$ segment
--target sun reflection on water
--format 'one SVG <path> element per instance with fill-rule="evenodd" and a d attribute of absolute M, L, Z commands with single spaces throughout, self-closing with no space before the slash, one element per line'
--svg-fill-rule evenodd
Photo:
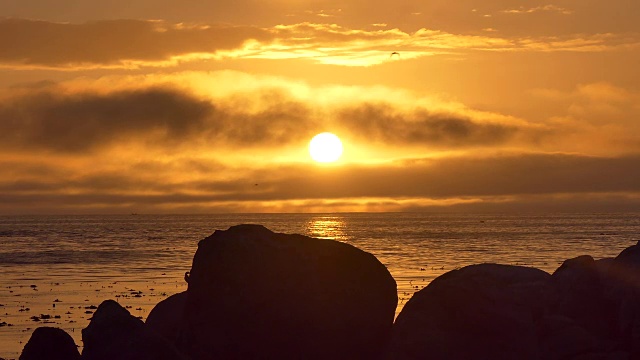
<path fill-rule="evenodd" d="M 308 235 L 316 238 L 337 240 L 338 241 L 346 241 L 350 239 L 346 234 L 346 228 L 347 224 L 344 218 L 340 216 L 319 216 L 313 218 L 307 222 L 306 229 Z"/>

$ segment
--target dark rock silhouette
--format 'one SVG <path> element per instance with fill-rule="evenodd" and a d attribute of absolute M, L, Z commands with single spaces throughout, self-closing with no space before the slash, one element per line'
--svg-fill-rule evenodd
<path fill-rule="evenodd" d="M 181 340 L 187 353 L 195 359 L 374 359 L 382 356 L 390 334 L 397 301 L 396 283 L 387 270 L 374 256 L 347 244 L 303 236 L 274 233 L 260 225 L 239 225 L 224 231 L 218 231 L 199 243 L 190 274 L 185 315 L 187 328 Z"/>
<path fill-rule="evenodd" d="M 552 275 L 534 268 L 491 264 L 472 265 L 446 273 L 433 281 L 409 300 L 393 325 L 393 318 L 397 301 L 396 284 L 386 268 L 372 255 L 347 244 L 301 236 L 275 233 L 259 225 L 240 225 L 214 234 L 199 242 L 190 273 L 186 274 L 188 290 L 165 299 L 155 306 L 145 324 L 113 300 L 106 300 L 97 308 L 89 325 L 82 332 L 84 347 L 81 357 L 72 338 L 61 329 L 46 327 L 36 329 L 23 350 L 20 360 L 43 359 L 64 360 L 149 359 L 153 360 L 266 359 L 366 359 L 411 360 L 415 359 L 534 360 L 640 360 L 640 242 L 622 251 L 616 258 L 596 260 L 586 255 L 566 260 Z"/>
<path fill-rule="evenodd" d="M 48 327 L 39 327 L 32 333 L 31 337 L 24 347 L 19 359 L 22 360 L 76 360 L 80 359 L 80 354 L 76 345 L 72 337 L 63 330 L 58 328 Z"/>
<path fill-rule="evenodd" d="M 599 339 L 618 339 L 619 335 L 617 327 L 617 310 L 614 302 L 606 294 L 606 287 L 610 281 L 608 280 L 609 262 L 596 262 L 591 256 L 586 255 L 566 260 L 552 275 L 552 284 L 557 297 L 550 307 L 550 312 L 556 315 L 561 315 L 573 320 L 576 324 L 595 336 Z"/>
<path fill-rule="evenodd" d="M 598 346 L 598 341 L 596 337 L 588 331 L 576 323 L 573 319 L 560 315 L 550 315 L 544 317 L 540 323 L 539 327 L 541 352 L 544 356 L 539 359 L 552 360 L 572 359 L 576 356 L 597 352 Z"/>
<path fill-rule="evenodd" d="M 449 272 L 437 278 L 410 299 L 398 317 L 394 326 L 392 343 L 389 355 L 389 359 L 485 359 L 489 360 L 512 359 L 540 359 L 541 354 L 536 331 L 536 322 L 543 318 L 549 295 L 549 274 L 538 269 L 514 266 L 491 264 L 479 264 Z"/>
<path fill-rule="evenodd" d="M 640 270 L 640 240 L 637 244 L 627 248 L 620 253 L 615 259 L 621 263 L 625 263 Z"/>
<path fill-rule="evenodd" d="M 128 311 L 113 300 L 105 300 L 96 310 L 90 323 L 82 332 L 82 338 L 84 345 L 82 360 L 110 360 L 114 359 L 131 360 L 137 359 L 162 360 L 179 360 L 184 359 L 173 346 L 154 332 L 147 329 L 141 320 L 132 316 Z"/>
<path fill-rule="evenodd" d="M 447 273 L 436 279 L 411 299 L 398 317 L 394 326 L 392 346 L 388 358 L 393 359 L 528 359 L 552 360 L 605 359 L 640 359 L 640 243 L 623 251 L 614 259 L 595 260 L 589 255 L 566 260 L 551 276 L 539 270 L 487 264 L 475 265 Z"/>
<path fill-rule="evenodd" d="M 621 338 L 625 340 L 625 344 L 630 348 L 632 360 L 640 360 L 640 241 L 635 245 L 630 247 L 622 251 L 613 261 L 610 272 L 613 284 L 610 295 L 619 307 L 618 326 L 621 334 Z"/>
<path fill-rule="evenodd" d="M 186 304 L 187 295 L 186 291 L 181 293 L 175 294 L 159 302 L 150 312 L 145 322 L 146 327 L 160 335 L 172 344 L 176 344 L 181 329 L 184 325 L 184 312 Z"/>

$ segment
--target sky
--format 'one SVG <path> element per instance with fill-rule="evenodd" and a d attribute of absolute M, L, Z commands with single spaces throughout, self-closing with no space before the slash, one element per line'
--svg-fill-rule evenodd
<path fill-rule="evenodd" d="M 186 0 L 0 0 L 0 214 L 73 214 L 402 211 L 467 212 L 583 212 L 640 211 L 640 3 L 636 0 L 402 0 L 223 1 Z M 341 138 L 345 152 L 338 162 L 327 164 L 314 163 L 307 150 L 310 139 L 320 132 L 332 132 Z"/>

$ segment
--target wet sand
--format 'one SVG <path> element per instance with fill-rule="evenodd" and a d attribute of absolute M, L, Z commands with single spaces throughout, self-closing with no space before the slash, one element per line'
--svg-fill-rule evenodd
<path fill-rule="evenodd" d="M 0 357 L 7 359 L 16 359 L 35 328 L 43 326 L 59 327 L 68 332 L 82 351 L 81 330 L 87 326 L 96 308 L 105 299 L 115 299 L 133 315 L 145 320 L 152 308 L 160 301 L 173 294 L 184 291 L 187 287 L 183 271 L 171 271 L 157 274 L 146 281 L 125 280 L 119 282 L 115 276 L 113 281 L 96 280 L 90 281 L 60 281 L 52 282 L 25 278 L 12 285 L 3 286 L 0 290 L 0 323 L 4 324 L 0 330 Z"/>

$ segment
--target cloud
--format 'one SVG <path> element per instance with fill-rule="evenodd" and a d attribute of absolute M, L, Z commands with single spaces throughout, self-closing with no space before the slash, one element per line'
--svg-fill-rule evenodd
<path fill-rule="evenodd" d="M 384 164 L 341 167 L 332 171 L 289 168 L 278 173 L 286 175 L 263 184 L 285 192 L 287 197 L 303 198 L 378 197 L 411 198 L 447 198 L 544 194 L 618 192 L 640 192 L 640 156 L 615 157 L 594 157 L 558 154 L 508 154 L 499 156 L 477 157 L 472 155 L 434 159 L 424 159 L 406 160 Z M 267 174 L 257 174 L 257 178 L 265 178 Z"/>
<path fill-rule="evenodd" d="M 97 150 L 110 146 L 137 143 L 151 148 L 196 147 L 204 142 L 250 147 L 289 143 L 313 135 L 314 118 L 308 116 L 308 109 L 303 105 L 287 99 L 271 102 L 267 107 L 254 112 L 248 112 L 221 104 L 217 106 L 209 99 L 201 99 L 187 91 L 172 88 L 155 87 L 99 93 L 88 91 L 69 93 L 48 90 L 31 92 L 15 97 L 11 97 L 0 103 L 0 147 L 14 151 L 39 149 L 56 152 L 81 154 L 87 151 Z M 250 102 L 250 93 L 246 98 Z"/>
<path fill-rule="evenodd" d="M 640 116 L 640 109 L 637 105 L 640 101 L 640 92 L 626 89 L 610 83 L 599 82 L 578 85 L 574 89 L 567 91 L 562 91 L 554 89 L 536 89 L 532 91 L 534 98 L 555 109 L 546 122 L 550 126 L 565 134 L 565 140 L 567 144 L 574 144 L 568 150 L 594 153 L 632 153 L 640 150 L 640 125 L 637 120 Z"/>
<path fill-rule="evenodd" d="M 376 165 L 353 165 L 331 168 L 302 164 L 260 166 L 240 172 L 231 167 L 214 166 L 207 172 L 194 172 L 192 178 L 179 179 L 174 176 L 177 168 L 191 168 L 180 161 L 165 163 L 146 172 L 135 164 L 121 164 L 117 170 L 92 169 L 69 173 L 36 178 L 0 182 L 0 211 L 37 205 L 43 208 L 97 208 L 107 212 L 124 208 L 142 208 L 152 211 L 183 208 L 246 210 L 253 205 L 255 211 L 290 206 L 288 210 L 301 208 L 330 210 L 375 208 L 381 210 L 478 204 L 503 204 L 497 208 L 517 207 L 522 203 L 536 203 L 536 209 L 544 209 L 543 201 L 549 201 L 547 208 L 570 209 L 573 202 L 583 209 L 598 209 L 594 205 L 607 205 L 610 209 L 616 201 L 637 207 L 640 202 L 640 159 L 637 155 L 618 157 L 595 157 L 561 154 L 511 154 L 487 157 L 463 156 L 435 159 L 412 159 Z"/>
<path fill-rule="evenodd" d="M 0 97 L 0 148 L 8 155 L 42 151 L 59 156 L 82 156 L 111 151 L 130 152 L 174 153 L 218 150 L 227 152 L 227 162 L 259 156 L 265 161 L 275 157 L 283 161 L 304 161 L 306 144 L 315 133 L 333 131 L 343 138 L 347 146 L 345 161 L 380 161 L 432 152 L 469 150 L 491 152 L 506 150 L 569 152 L 597 155 L 614 155 L 640 151 L 638 144 L 639 125 L 634 120 L 640 115 L 639 94 L 605 83 L 584 84 L 569 92 L 547 89 L 534 89 L 532 99 L 551 109 L 536 122 L 492 112 L 475 110 L 457 102 L 385 87 L 314 86 L 285 79 L 224 71 L 211 73 L 193 72 L 151 76 L 103 77 L 95 81 L 83 79 L 60 83 L 7 89 Z"/>
<path fill-rule="evenodd" d="M 391 51 L 401 52 L 403 59 L 452 53 L 464 54 L 470 51 L 532 52 L 572 51 L 585 52 L 599 52 L 617 49 L 622 50 L 637 47 L 640 41 L 636 34 L 597 33 L 539 37 L 502 37 L 479 30 L 480 35 L 460 34 L 424 28 L 413 32 L 406 32 L 395 28 L 354 29 L 335 24 L 302 23 L 259 28 L 254 26 L 202 25 L 143 20 L 107 20 L 75 24 L 19 19 L 0 20 L 0 64 L 10 67 L 27 68 L 64 68 L 69 69 L 156 66 L 175 66 L 183 62 L 199 60 L 218 60 L 242 58 L 281 59 L 308 59 L 325 64 L 353 66 L 369 66 L 388 62 Z"/>
<path fill-rule="evenodd" d="M 573 201 L 587 208 L 612 204 L 617 199 L 631 207 L 640 201 L 640 161 L 638 145 L 625 145 L 637 137 L 637 125 L 629 115 L 637 112 L 637 93 L 605 83 L 584 84 L 571 91 L 539 90 L 533 94 L 547 102 L 561 103 L 567 113 L 538 123 L 486 111 L 475 110 L 457 102 L 384 87 L 313 86 L 284 79 L 225 71 L 216 73 L 189 73 L 148 76 L 117 76 L 15 87 L 0 95 L 0 169 L 0 212 L 45 209 L 73 212 L 234 211 L 279 211 L 393 210 L 422 209 L 437 206 L 496 209 L 528 202 L 541 209 L 545 198 L 564 209 Z M 345 160 L 337 166 L 317 166 L 309 162 L 306 146 L 312 134 L 328 130 L 338 132 L 345 142 Z M 606 104 L 622 111 L 617 117 L 595 112 Z M 615 144 L 626 149 L 603 156 L 588 156 L 610 148 Z M 577 144 L 584 147 L 581 155 L 565 153 Z M 617 126 L 619 136 L 614 137 L 611 128 Z M 577 105 L 592 107 L 578 111 Z"/>
<path fill-rule="evenodd" d="M 349 28 L 368 28 L 374 23 L 388 23 L 390 28 L 398 27 L 405 31 L 414 31 L 428 24 L 429 28 L 455 34 L 468 34 L 487 27 L 498 29 L 504 34 L 519 34 L 523 36 L 580 34 L 638 32 L 639 26 L 636 15 L 640 7 L 637 1 L 623 0 L 597 1 L 558 1 L 526 0 L 515 2 L 511 0 L 466 0 L 462 2 L 407 0 L 400 3 L 391 1 L 337 0 L 317 0 L 310 2 L 283 0 L 261 2 L 252 0 L 220 1 L 192 0 L 187 7 L 179 0 L 113 0 L 106 2 L 79 2 L 75 0 L 59 0 L 54 3 L 47 0 L 0 1 L 0 14 L 27 18 L 79 22 L 89 19 L 165 19 L 171 23 L 186 22 L 205 24 L 253 24 L 261 27 L 307 21 L 314 22 L 327 19 Z M 556 10 L 542 10 L 526 15 L 515 15 L 500 12 L 506 10 L 526 11 L 538 8 L 555 7 L 574 12 L 571 16 L 563 15 Z M 317 16 L 324 13 L 337 16 L 328 18 Z M 487 18 L 482 15 L 494 15 Z"/>
<path fill-rule="evenodd" d="M 520 122 L 478 121 L 464 115 L 452 113 L 433 113 L 423 109 L 413 109 L 407 112 L 401 112 L 388 105 L 382 104 L 364 104 L 358 107 L 347 109 L 340 112 L 339 117 L 340 122 L 351 132 L 361 138 L 388 144 L 419 145 L 425 145 L 433 147 L 454 147 L 493 146 L 502 145 L 510 142 L 521 135 L 529 137 L 531 141 L 539 137 L 543 137 L 548 130 L 541 126 L 536 126 Z"/>
<path fill-rule="evenodd" d="M 5 148 L 31 148 L 67 152 L 81 152 L 117 141 L 127 142 L 131 138 L 145 133 L 157 140 L 173 142 L 186 139 L 203 129 L 205 120 L 215 115 L 215 108 L 209 103 L 173 90 L 156 88 L 143 90 L 122 91 L 104 95 L 89 92 L 67 94 L 50 91 L 37 91 L 20 97 L 8 99 L 0 104 L 0 140 Z"/>
<path fill-rule="evenodd" d="M 547 4 L 549 5 L 540 6 L 529 8 L 520 7 L 519 9 L 515 9 L 503 10 L 502 13 L 519 15 L 524 14 L 529 14 L 541 12 L 551 12 L 560 14 L 565 15 L 570 15 L 574 13 L 573 11 L 568 9 L 557 6 L 552 4 Z"/>
<path fill-rule="evenodd" d="M 215 57 L 218 52 L 242 48 L 247 41 L 268 41 L 272 36 L 265 30 L 248 26 L 202 25 L 170 24 L 160 21 L 126 20 L 109 20 L 89 22 L 79 24 L 61 23 L 21 19 L 6 19 L 0 21 L 0 59 L 3 63 L 50 67 L 63 66 L 126 66 L 130 64 L 149 62 L 166 62 L 186 55 L 198 54 L 202 57 Z"/>
<path fill-rule="evenodd" d="M 329 128 L 355 141 L 385 146 L 409 146 L 436 149 L 457 149 L 534 143 L 549 135 L 549 128 L 505 116 L 472 110 L 459 105 L 447 105 L 388 90 L 361 88 L 344 89 L 340 87 L 313 89 L 295 83 L 292 88 L 264 84 L 251 89 L 243 88 L 222 90 L 219 95 L 203 95 L 205 91 L 177 86 L 165 81 L 138 83 L 135 78 L 110 88 L 114 90 L 98 90 L 99 84 L 87 87 L 75 83 L 14 89 L 0 100 L 0 147 L 9 152 L 19 153 L 40 150 L 56 153 L 83 155 L 111 148 L 132 146 L 141 151 L 194 149 L 214 146 L 227 149 L 282 149 L 291 144 L 303 144 L 316 133 Z M 215 75 L 209 78 L 199 78 L 202 82 L 225 84 Z M 364 93 L 360 97 L 344 96 L 351 94 Z M 252 87 L 260 81 L 255 78 Z M 226 81 L 234 82 L 233 77 Z"/>

